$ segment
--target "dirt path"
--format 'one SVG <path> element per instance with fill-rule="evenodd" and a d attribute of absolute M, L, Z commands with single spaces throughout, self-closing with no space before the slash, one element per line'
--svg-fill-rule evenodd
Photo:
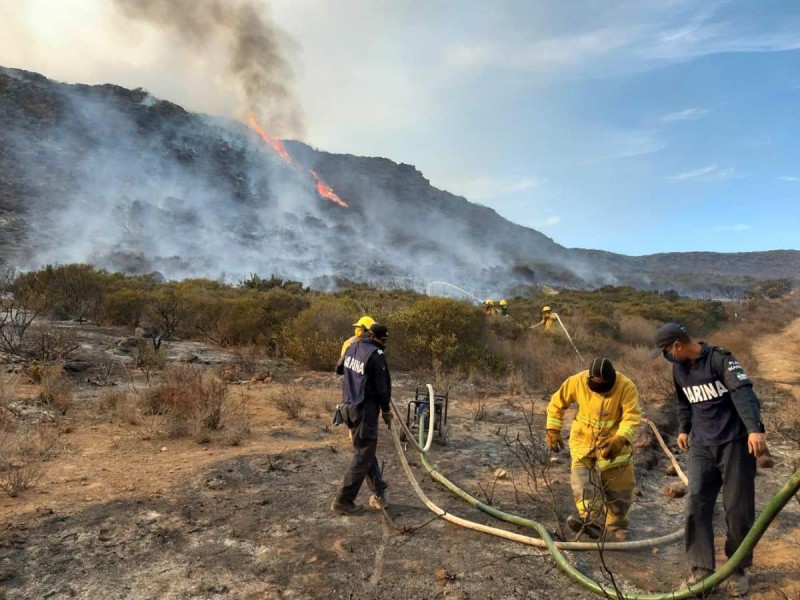
<path fill-rule="evenodd" d="M 800 318 L 793 321 L 784 329 L 778 333 L 762 336 L 756 341 L 757 355 L 757 366 L 760 374 L 791 394 L 800 401 L 800 369 L 798 369 L 798 359 L 800 359 Z"/>

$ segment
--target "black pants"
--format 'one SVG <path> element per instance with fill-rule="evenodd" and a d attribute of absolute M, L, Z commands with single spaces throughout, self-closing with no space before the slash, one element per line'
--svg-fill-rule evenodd
<path fill-rule="evenodd" d="M 362 438 L 358 428 L 353 430 L 353 439 L 354 453 L 346 474 L 341 488 L 337 496 L 338 501 L 344 503 L 353 503 L 365 479 L 370 490 L 377 495 L 382 495 L 388 486 L 383 479 L 376 455 L 378 437 L 368 439 Z"/>
<path fill-rule="evenodd" d="M 755 513 L 754 483 L 756 471 L 756 458 L 748 452 L 747 437 L 716 446 L 704 446 L 694 443 L 690 445 L 689 458 L 689 489 L 686 508 L 685 537 L 686 552 L 691 566 L 715 570 L 713 515 L 716 499 L 721 487 L 728 531 L 724 551 L 729 558 L 736 551 L 754 523 Z M 752 551 L 740 563 L 740 567 L 749 567 L 752 563 Z"/>

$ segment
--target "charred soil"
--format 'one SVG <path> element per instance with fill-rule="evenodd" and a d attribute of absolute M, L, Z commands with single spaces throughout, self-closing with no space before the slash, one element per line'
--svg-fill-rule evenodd
<path fill-rule="evenodd" d="M 389 485 L 390 509 L 351 517 L 335 517 L 328 508 L 350 457 L 346 431 L 329 423 L 341 389 L 334 374 L 297 372 L 284 363 L 269 363 L 270 382 L 229 382 L 229 394 L 243 401 L 250 418 L 250 433 L 236 446 L 144 435 L 141 428 L 104 415 L 99 407 L 108 388 L 99 386 L 95 371 L 103 355 L 129 334 L 125 331 L 78 326 L 88 371 L 72 373 L 78 392 L 73 407 L 59 423 L 62 451 L 48 463 L 38 487 L 15 498 L 0 497 L 0 584 L 4 598 L 26 598 L 589 598 L 589 593 L 577 587 L 553 565 L 546 552 L 462 529 L 432 517 L 407 485 L 386 430 L 382 430 L 378 453 Z M 549 465 L 551 503 L 540 500 L 504 441 L 526 430 L 519 406 L 534 400 L 534 426 L 542 429 L 545 389 L 527 397 L 509 395 L 501 388 L 461 381 L 451 389 L 450 443 L 433 451 L 432 464 L 472 494 L 504 510 L 544 521 L 561 537 L 553 511 L 562 519 L 570 513 L 569 462 L 564 453 Z M 677 588 L 687 571 L 681 542 L 640 552 L 570 553 L 571 558 L 586 574 L 608 581 L 605 563 L 621 590 L 665 591 Z M 751 598 L 800 597 L 800 502 L 787 506 L 756 549 Z M 666 497 L 661 490 L 677 478 L 666 473 L 667 461 L 660 455 L 649 470 L 637 461 L 637 497 L 631 513 L 632 539 L 663 535 L 682 527 L 683 500 Z M 788 443 L 773 442 L 774 468 L 759 471 L 757 503 L 761 508 L 797 464 L 800 453 Z M 424 490 L 434 502 L 460 516 L 499 525 L 425 477 L 416 455 L 408 455 Z M 234 363 L 232 354 L 199 344 L 170 342 L 173 361 L 190 351 L 205 368 L 224 368 Z M 400 404 L 412 398 L 417 381 L 409 375 L 395 374 L 395 398 Z M 303 404 L 297 418 L 289 418 L 277 405 L 277 397 Z M 644 406 L 649 416 L 668 422 L 671 406 Z M 17 396 L 35 398 L 35 386 L 24 383 Z M 123 371 L 110 379 L 120 387 L 131 386 Z M 724 532 L 724 513 L 719 506 L 717 532 Z M 366 505 L 366 488 L 358 500 Z M 484 410 L 475 411 L 477 397 Z M 722 553 L 722 534 L 716 544 Z"/>

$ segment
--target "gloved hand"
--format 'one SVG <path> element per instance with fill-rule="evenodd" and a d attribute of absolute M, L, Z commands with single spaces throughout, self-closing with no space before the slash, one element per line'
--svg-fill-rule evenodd
<path fill-rule="evenodd" d="M 387 425 L 387 427 L 391 429 L 391 425 L 393 417 L 391 410 L 387 411 L 382 411 L 382 416 L 383 420 Z"/>
<path fill-rule="evenodd" d="M 612 460 L 618 456 L 629 442 L 623 435 L 615 435 L 598 443 L 598 448 L 600 452 L 600 456 L 604 459 L 608 460 Z"/>
<path fill-rule="evenodd" d="M 546 429 L 546 444 L 548 448 L 552 451 L 557 453 L 561 451 L 564 447 L 561 436 L 561 431 L 554 429 Z"/>

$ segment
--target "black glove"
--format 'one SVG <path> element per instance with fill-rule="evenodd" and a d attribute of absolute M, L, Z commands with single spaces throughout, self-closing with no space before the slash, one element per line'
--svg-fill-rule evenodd
<path fill-rule="evenodd" d="M 393 417 L 391 410 L 387 411 L 382 411 L 382 417 L 384 421 L 387 425 L 387 427 L 391 429 L 391 425 Z"/>

